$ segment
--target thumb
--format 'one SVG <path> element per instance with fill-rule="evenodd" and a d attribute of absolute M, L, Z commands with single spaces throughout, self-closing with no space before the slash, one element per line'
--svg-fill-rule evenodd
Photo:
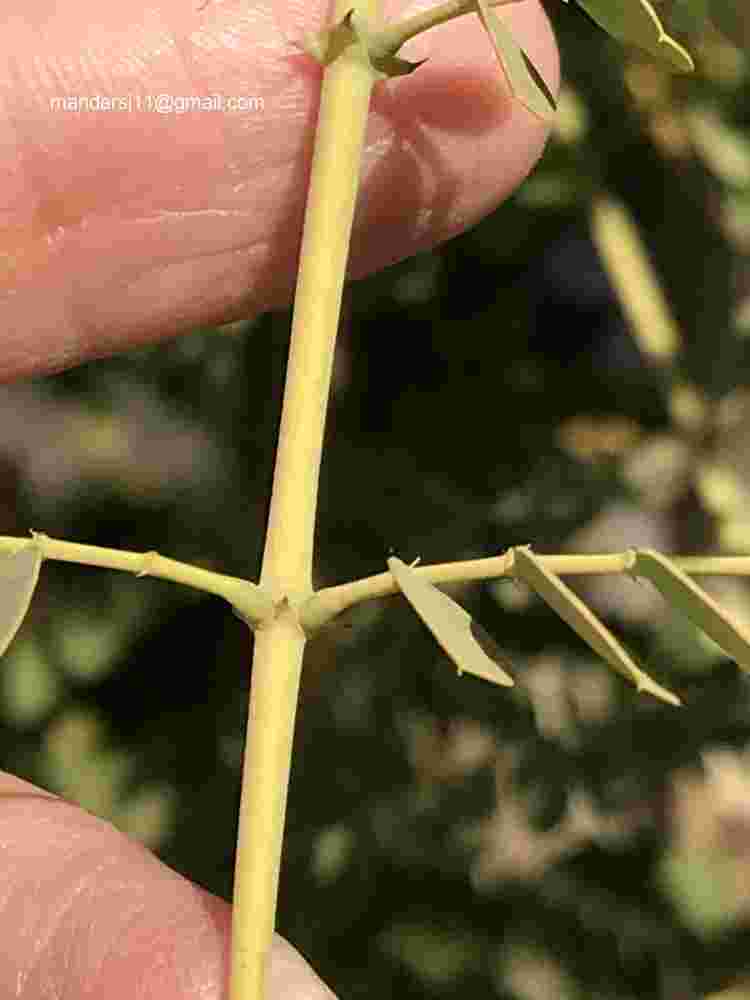
<path fill-rule="evenodd" d="M 8 775 L 0 774 L 0 842 L 3 846 L 0 903 L 0 996 L 21 996 L 26 1000 L 40 1000 L 47 997 L 74 997 L 83 1000 L 226 1000 L 231 912 L 229 905 L 170 870 L 141 845 L 127 838 L 109 824 L 32 785 Z M 268 1000 L 333 1000 L 333 995 L 291 946 L 277 936 L 272 950 L 267 987 Z"/>
<path fill-rule="evenodd" d="M 5 0 L 0 47 L 0 380 L 54 370 L 209 324 L 224 323 L 289 303 L 293 292 L 320 85 L 320 68 L 292 44 L 321 21 L 325 3 L 277 4 L 265 0 L 200 3 L 195 0 L 133 0 L 122 6 L 82 0 L 51 6 L 47 0 Z M 491 44 L 474 16 L 464 16 L 410 41 L 404 49 L 407 59 L 429 58 L 419 72 L 375 88 L 364 155 L 362 186 L 351 247 L 351 276 L 358 277 L 451 237 L 481 219 L 520 183 L 542 151 L 547 129 L 509 99 Z M 557 56 L 551 30 L 538 0 L 503 5 L 499 11 L 554 91 L 557 86 Z M 405 0 L 384 2 L 388 17 L 400 16 Z"/>

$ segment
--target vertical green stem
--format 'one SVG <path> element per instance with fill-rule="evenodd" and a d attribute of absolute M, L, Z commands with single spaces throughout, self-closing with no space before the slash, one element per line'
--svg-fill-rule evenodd
<path fill-rule="evenodd" d="M 266 970 L 274 927 L 279 870 L 298 687 L 306 639 L 298 620 L 298 607 L 312 592 L 312 563 L 320 461 L 333 358 L 371 90 L 376 76 L 359 45 L 351 44 L 325 69 L 303 234 L 287 374 L 260 586 L 276 601 L 276 617 L 256 629 L 248 735 L 245 752 L 236 863 L 232 937 L 230 1000 L 265 1000 Z M 361 0 L 356 14 L 373 22 L 378 15 L 378 0 Z M 337 0 L 335 20 L 340 22 L 352 7 L 350 0 Z"/>
<path fill-rule="evenodd" d="M 374 73 L 359 46 L 351 45 L 326 69 L 323 81 L 295 301 L 287 377 L 261 583 L 271 593 L 306 596 L 311 592 L 312 556 L 321 450 L 334 350 L 364 138 Z M 352 8 L 351 0 L 338 0 L 335 16 L 337 22 Z M 357 9 L 357 14 L 372 17 L 376 0 L 369 0 Z"/>
<path fill-rule="evenodd" d="M 245 754 L 236 865 L 232 925 L 230 1000 L 264 1000 L 267 965 L 274 928 L 281 850 L 298 686 L 305 643 L 304 635 L 288 607 L 271 625 L 256 631 L 253 664 L 252 689 Z"/>

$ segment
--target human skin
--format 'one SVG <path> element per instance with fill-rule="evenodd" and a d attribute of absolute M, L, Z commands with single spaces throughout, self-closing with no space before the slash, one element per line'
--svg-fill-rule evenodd
<path fill-rule="evenodd" d="M 67 368 L 85 360 L 179 334 L 201 325 L 225 323 L 291 301 L 321 73 L 320 67 L 291 43 L 322 24 L 322 0 L 130 0 L 124 5 L 50 0 L 5 0 L 0 44 L 0 381 Z M 357 277 L 455 235 L 487 214 L 522 181 L 542 150 L 546 129 L 509 97 L 489 41 L 475 16 L 465 16 L 413 39 L 402 55 L 429 59 L 415 74 L 377 85 L 364 157 L 363 182 L 352 242 L 351 276 Z M 214 95 L 263 101 L 262 110 L 172 112 L 51 110 L 52 99 L 105 97 L 145 101 L 163 94 L 181 98 Z M 557 86 L 557 54 L 548 24 L 536 0 L 524 0 L 499 10 L 553 88 Z M 401 0 L 385 3 L 389 19 L 407 9 Z"/>
<path fill-rule="evenodd" d="M 290 43 L 322 23 L 319 1 L 133 0 L 124 5 L 46 0 L 4 0 L 0 47 L 0 381 L 46 373 L 193 329 L 248 316 L 291 301 L 321 69 Z M 88 1000 L 224 1000 L 226 991 L 230 906 L 176 874 L 108 824 L 12 776 L 0 774 L 0 940 L 0 995 L 31 1000 L 60 996 Z M 521 182 L 542 150 L 546 130 L 508 97 L 492 50 L 475 17 L 465 17 L 416 39 L 402 55 L 430 60 L 414 74 L 376 87 L 352 243 L 351 276 L 360 276 L 457 234 L 489 212 Z M 51 98 L 191 96 L 217 94 L 263 100 L 262 110 L 172 112 L 109 110 L 82 112 L 51 110 Z M 557 54 L 548 24 L 535 0 L 525 0 L 501 11 L 553 90 L 558 86 Z M 270 959 L 269 1000 L 318 1000 L 331 995 L 293 949 L 279 938 Z M 407 9 L 401 1 L 385 4 L 388 17 Z"/>

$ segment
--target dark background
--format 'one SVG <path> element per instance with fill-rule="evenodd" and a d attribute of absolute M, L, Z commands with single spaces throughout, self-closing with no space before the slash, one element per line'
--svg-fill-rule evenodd
<path fill-rule="evenodd" d="M 638 544 L 681 553 L 750 551 L 747 496 L 748 374 L 750 199 L 748 28 L 743 8 L 723 0 L 710 9 L 725 35 L 701 18 L 701 3 L 671 4 L 701 69 L 693 79 L 670 78 L 608 40 L 573 8 L 551 3 L 567 82 L 559 132 L 520 193 L 472 231 L 429 254 L 404 262 L 347 289 L 321 483 L 316 586 L 383 571 L 389 551 L 426 563 L 496 554 L 511 545 L 533 543 L 536 551 L 615 551 Z M 378 998 L 698 997 L 744 975 L 750 941 L 750 697 L 738 668 L 681 621 L 645 583 L 587 580 L 580 590 L 658 679 L 681 695 L 682 709 L 656 703 L 607 670 L 551 612 L 511 582 L 451 589 L 508 652 L 518 686 L 508 691 L 456 673 L 402 599 L 362 606 L 309 645 L 299 709 L 278 925 L 344 1000 Z M 229 899 L 252 636 L 222 601 L 165 582 L 48 562 L 25 626 L 6 655 L 0 679 L 0 764 L 99 812 L 153 847 L 168 864 Z M 29 528 L 72 540 L 160 553 L 257 580 L 289 332 L 289 315 L 274 314 L 1 390 L 0 534 L 26 535 Z M 626 324 L 590 236 L 591 199 L 604 190 L 624 201 L 639 228 L 679 325 L 683 343 L 666 364 L 653 364 Z M 723 606 L 750 618 L 746 586 L 738 579 L 718 583 Z M 722 125 L 714 141 L 700 145 L 691 124 L 696 110 Z"/>

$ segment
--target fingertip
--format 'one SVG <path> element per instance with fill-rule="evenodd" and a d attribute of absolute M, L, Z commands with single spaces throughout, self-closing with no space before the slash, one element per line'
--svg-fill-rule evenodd
<path fill-rule="evenodd" d="M 140 844 L 126 837 L 110 824 L 57 797 L 9 775 L 0 775 L 0 839 L 3 845 L 3 890 L 0 896 L 0 996 L 15 996 L 21 983 L 24 997 L 58 996 L 120 1000 L 153 997 L 163 1000 L 227 1000 L 231 926 L 231 905 L 168 868 Z M 304 960 L 286 941 L 275 935 L 269 965 L 268 1000 L 331 1000 L 333 995 Z"/>
<path fill-rule="evenodd" d="M 272 1000 L 336 1000 L 336 996 L 317 975 L 301 954 L 279 935 L 275 935 L 269 972 L 268 991 Z"/>
<path fill-rule="evenodd" d="M 414 74 L 385 82 L 373 98 L 373 114 L 364 161 L 363 196 L 352 236 L 352 277 L 357 277 L 429 248 L 464 231 L 490 213 L 522 183 L 542 153 L 550 128 L 513 98 L 493 48 L 477 17 L 467 15 L 429 30 L 408 44 L 422 47 L 403 52 L 411 59 L 428 57 L 428 61 Z M 527 0 L 498 8 L 517 41 L 528 54 L 553 95 L 559 89 L 559 59 L 552 28 L 538 0 Z"/>

